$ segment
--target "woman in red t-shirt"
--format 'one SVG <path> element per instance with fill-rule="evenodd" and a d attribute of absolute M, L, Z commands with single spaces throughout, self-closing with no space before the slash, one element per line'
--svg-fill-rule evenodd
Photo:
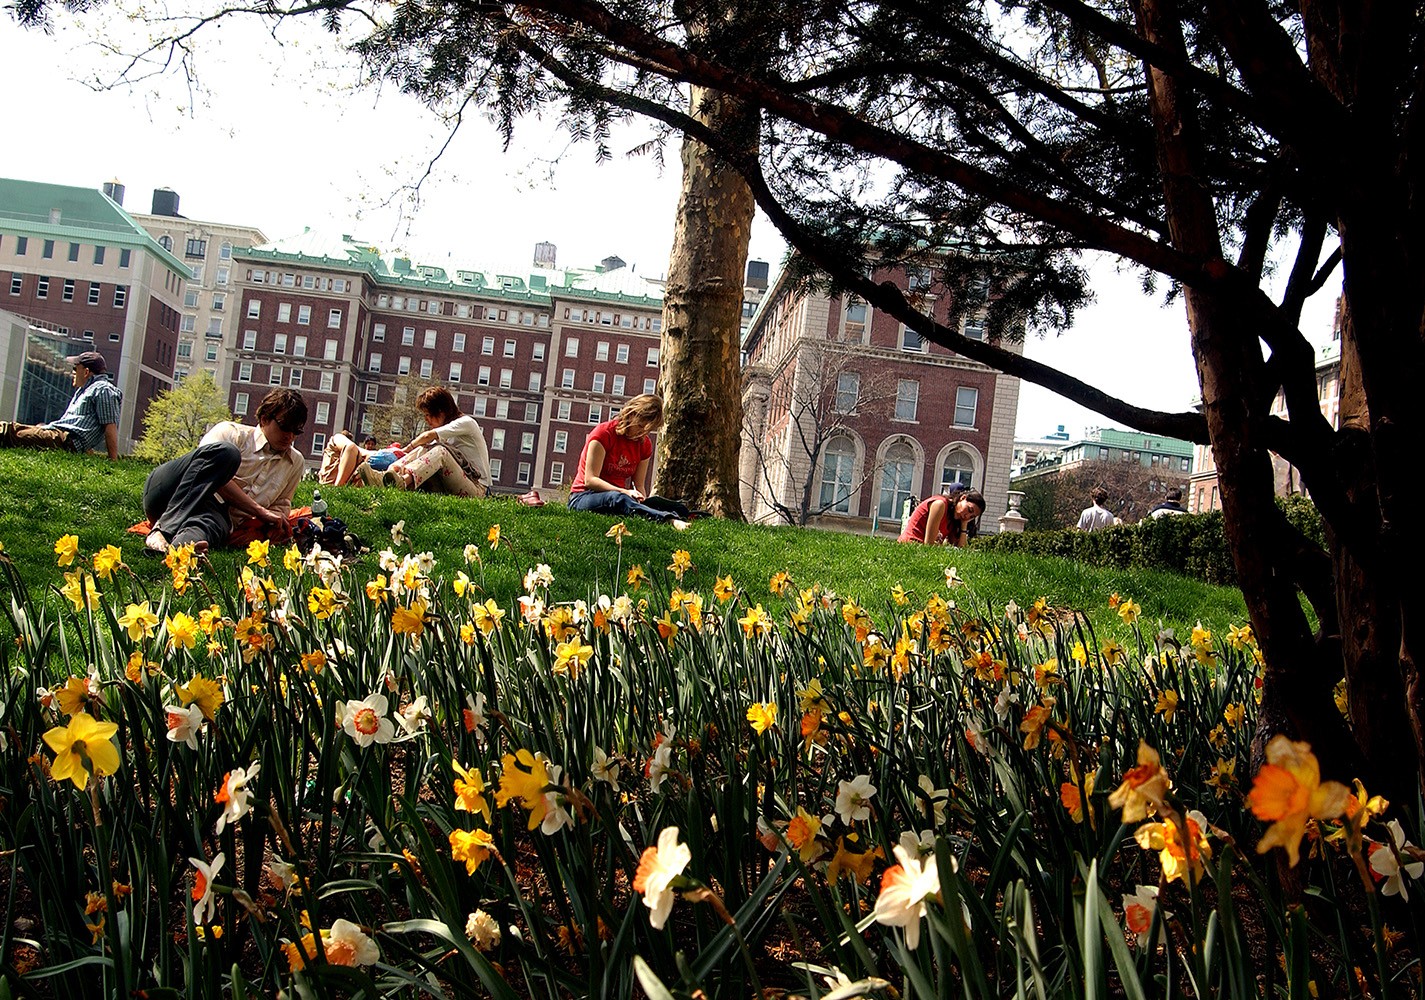
<path fill-rule="evenodd" d="M 985 500 L 979 491 L 959 487 L 921 502 L 907 520 L 898 541 L 931 544 L 941 543 L 963 547 L 976 532 L 979 518 L 985 510 Z"/>
<path fill-rule="evenodd" d="M 661 398 L 644 393 L 629 400 L 616 419 L 602 422 L 589 432 L 579 458 L 577 473 L 571 485 L 570 509 L 611 514 L 617 516 L 634 515 L 670 524 L 682 530 L 687 525 L 673 513 L 649 507 L 643 503 L 652 452 L 651 434 L 663 425 L 663 410 Z"/>

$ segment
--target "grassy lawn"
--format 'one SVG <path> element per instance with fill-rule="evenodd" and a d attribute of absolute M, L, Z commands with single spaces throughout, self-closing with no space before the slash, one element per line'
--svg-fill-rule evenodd
<path fill-rule="evenodd" d="M 448 575 L 465 566 L 462 551 L 467 543 L 479 543 L 486 556 L 484 587 L 504 605 L 520 592 L 523 573 L 537 562 L 549 563 L 555 576 L 554 597 L 570 600 L 617 589 L 614 572 L 638 563 L 655 578 L 668 564 L 673 549 L 687 548 L 695 566 L 685 585 L 708 589 L 715 576 L 730 574 L 754 599 L 766 594 L 769 576 L 784 569 L 796 584 L 816 582 L 873 607 L 882 606 L 897 583 L 919 597 L 944 589 L 944 568 L 953 565 L 966 583 L 954 596 L 968 610 L 1047 597 L 1052 605 L 1082 609 L 1097 624 L 1113 615 L 1105 602 L 1113 592 L 1133 597 L 1143 608 L 1145 619 L 1181 628 L 1199 620 L 1216 627 L 1244 620 L 1241 593 L 1163 572 L 1086 567 L 1064 559 L 903 546 L 890 539 L 702 520 L 685 532 L 634 520 L 620 560 L 616 544 L 604 535 L 615 519 L 550 506 L 529 509 L 507 499 L 473 502 L 447 497 L 350 487 L 324 490 L 331 511 L 378 551 L 389 544 L 389 528 L 401 520 L 414 549 L 434 552 L 439 572 Z M 142 517 L 140 494 L 149 465 L 128 460 L 111 463 L 93 456 L 2 450 L 0 456 L 4 498 L 0 505 L 0 542 L 31 585 L 60 580 L 52 549 L 56 537 L 76 533 L 84 553 L 113 542 L 141 577 L 158 581 L 168 576 L 159 561 L 141 558 L 142 539 L 124 530 Z M 240 552 L 222 552 L 213 557 L 217 571 L 227 577 L 246 560 Z M 485 542 L 487 530 L 496 523 L 511 548 L 491 555 Z M 296 503 L 310 503 L 313 483 L 303 482 Z"/>

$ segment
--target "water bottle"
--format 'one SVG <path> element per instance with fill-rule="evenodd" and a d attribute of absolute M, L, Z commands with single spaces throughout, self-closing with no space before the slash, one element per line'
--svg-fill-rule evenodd
<path fill-rule="evenodd" d="M 317 521 L 327 513 L 328 505 L 326 501 L 321 495 L 319 490 L 314 490 L 311 506 L 311 515 L 314 521 Z"/>

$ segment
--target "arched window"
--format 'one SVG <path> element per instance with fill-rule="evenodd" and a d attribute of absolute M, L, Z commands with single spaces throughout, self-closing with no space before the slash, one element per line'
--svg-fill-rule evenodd
<path fill-rule="evenodd" d="M 165 235 L 159 238 L 159 243 L 165 251 L 171 251 L 173 246 L 173 241 L 171 237 L 167 235 Z"/>
<path fill-rule="evenodd" d="M 944 494 L 957 485 L 968 489 L 973 487 L 974 470 L 975 466 L 973 458 L 968 451 L 958 448 L 951 451 L 946 457 L 941 470 L 939 491 Z"/>
<path fill-rule="evenodd" d="M 914 450 L 903 440 L 886 449 L 882 465 L 878 515 L 882 519 L 900 519 L 903 505 L 912 495 L 915 464 Z"/>
<path fill-rule="evenodd" d="M 823 511 L 849 514 L 851 497 L 853 490 L 853 471 L 856 455 L 855 443 L 847 436 L 838 436 L 830 441 L 824 450 L 819 506 Z"/>
<path fill-rule="evenodd" d="M 220 252 L 219 256 L 221 260 L 230 260 L 232 255 L 232 243 L 225 241 L 220 245 Z"/>

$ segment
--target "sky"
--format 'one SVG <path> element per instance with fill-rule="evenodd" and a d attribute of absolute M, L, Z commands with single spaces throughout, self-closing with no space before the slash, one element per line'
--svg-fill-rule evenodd
<path fill-rule="evenodd" d="M 521 119 L 508 152 L 491 121 L 467 117 L 433 167 L 429 166 L 451 131 L 434 113 L 391 87 L 362 86 L 356 62 L 313 24 L 271 32 L 255 20 L 225 22 L 204 30 L 195 43 L 196 85 L 178 70 L 132 72 L 133 84 L 110 86 L 128 62 L 109 50 L 137 51 L 147 29 L 124 14 L 128 0 L 118 0 L 85 17 L 57 13 L 51 34 L 21 29 L 0 13 L 0 61 L 12 86 L 4 129 L 10 154 L 0 172 L 30 180 L 95 187 L 115 178 L 126 186 L 125 208 L 147 213 L 153 188 L 169 186 L 180 196 L 180 213 L 192 219 L 257 226 L 272 240 L 312 230 L 354 236 L 431 265 L 512 268 L 529 265 L 536 241 L 553 242 L 563 266 L 588 266 L 616 254 L 641 274 L 663 276 L 671 248 L 680 172 L 677 143 L 665 145 L 662 165 L 651 155 L 629 155 L 653 136 L 651 127 L 632 121 L 614 132 L 611 159 L 598 163 L 592 146 L 572 144 L 553 117 Z M 1027 340 L 1025 353 L 1133 403 L 1173 411 L 1189 408 L 1197 394 L 1183 306 L 1142 293 L 1136 277 L 1106 258 L 1089 261 L 1095 300 L 1065 334 Z M 1111 422 L 1040 387 L 1022 384 L 1016 436 L 1039 437 L 1063 425 L 1073 435 Z M 1301 326 L 1313 343 L 1328 341 L 1337 280 L 1310 302 Z M 754 223 L 750 256 L 778 266 L 786 245 L 761 213 Z M 40 99 L 20 99 L 16 81 Z M 423 175 L 418 198 L 410 190 Z"/>

